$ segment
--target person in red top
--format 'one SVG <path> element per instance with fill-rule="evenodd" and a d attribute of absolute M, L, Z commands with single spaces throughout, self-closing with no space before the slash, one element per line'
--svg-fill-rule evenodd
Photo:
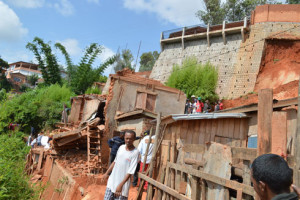
<path fill-rule="evenodd" d="M 222 104 L 221 100 L 218 101 L 219 105 L 219 110 L 223 110 L 223 102 Z"/>
<path fill-rule="evenodd" d="M 198 100 L 196 104 L 197 110 L 196 108 L 196 113 L 202 113 L 202 112 L 204 105 L 202 101 L 201 102 L 201 97 L 198 97 Z"/>

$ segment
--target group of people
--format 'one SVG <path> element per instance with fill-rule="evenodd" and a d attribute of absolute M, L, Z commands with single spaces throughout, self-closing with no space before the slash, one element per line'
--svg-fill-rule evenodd
<path fill-rule="evenodd" d="M 197 97 L 194 95 L 192 95 L 191 98 L 191 100 L 189 99 L 186 100 L 185 109 L 185 114 L 191 114 L 204 113 L 208 113 L 213 111 L 217 112 L 215 111 L 223 110 L 223 104 L 219 99 L 218 101 L 214 103 L 214 107 L 212 107 L 209 101 L 210 100 L 205 100 L 203 104 L 201 97 Z"/>
<path fill-rule="evenodd" d="M 151 161 L 153 149 L 153 144 L 150 140 L 150 131 L 145 131 L 142 137 L 136 137 L 136 133 L 131 130 L 125 130 L 127 131 L 120 132 L 120 136 L 114 137 L 108 140 L 109 147 L 111 148 L 110 161 L 110 167 L 102 177 L 102 181 L 108 179 L 107 186 L 104 199 L 106 200 L 127 199 L 130 186 L 130 177 L 133 176 L 133 180 L 132 185 L 137 187 L 138 181 L 138 172 L 147 169 Z M 138 148 L 135 148 L 134 141 L 140 139 L 139 143 Z M 146 161 L 145 159 L 147 146 L 149 142 L 150 142 L 149 146 Z M 155 135 L 154 134 L 151 138 L 153 142 L 155 140 Z M 147 189 L 147 181 L 144 186 L 144 189 Z"/>
<path fill-rule="evenodd" d="M 131 130 L 126 130 L 121 136 L 112 138 L 109 142 L 110 147 L 114 149 L 114 145 L 119 146 L 116 152 L 112 151 L 115 157 L 107 171 L 102 177 L 103 181 L 108 179 L 104 200 L 127 200 L 130 186 L 130 179 L 136 172 L 139 161 L 144 161 L 143 156 L 145 156 L 145 149 L 149 136 L 144 137 L 136 149 L 133 143 L 136 139 L 136 133 Z M 289 167 L 286 161 L 280 156 L 273 154 L 265 154 L 256 158 L 251 165 L 251 179 L 255 192 L 257 193 L 261 200 L 298 200 L 300 191 L 296 186 L 292 185 L 293 181 L 293 171 Z M 149 158 L 147 155 L 146 166 L 151 160 L 151 156 L 153 148 L 150 143 L 149 154 Z M 141 163 L 142 168 L 143 163 Z M 154 135 L 153 139 L 155 139 Z"/>
<path fill-rule="evenodd" d="M 50 142 L 52 139 L 51 137 L 44 135 L 40 133 L 36 138 L 32 138 L 34 137 L 31 135 L 29 136 L 28 141 L 28 146 L 30 145 L 33 149 L 36 146 L 41 146 L 45 148 L 45 149 L 49 149 L 50 147 Z"/>

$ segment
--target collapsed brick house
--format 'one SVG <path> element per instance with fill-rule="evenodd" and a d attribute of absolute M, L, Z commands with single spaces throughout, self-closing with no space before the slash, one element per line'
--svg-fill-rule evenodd
<path fill-rule="evenodd" d="M 168 87 L 157 81 L 145 77 L 146 75 L 140 75 L 128 70 L 124 70 L 110 76 L 106 86 L 103 91 L 103 93 L 108 93 L 105 111 L 106 115 L 105 130 L 108 137 L 112 137 L 117 132 L 126 129 L 134 130 L 138 136 L 144 131 L 150 128 L 150 120 L 153 120 L 159 111 L 164 116 L 171 114 L 178 114 L 183 113 L 186 99 L 186 95 L 181 91 L 177 89 Z"/>
<path fill-rule="evenodd" d="M 71 108 L 69 116 L 65 108 L 62 114 L 62 122 L 55 124 L 58 128 L 51 133 L 53 136 L 53 147 L 60 163 L 68 169 L 73 175 L 86 174 L 97 174 L 108 168 L 109 150 L 107 140 L 112 137 L 119 134 L 119 132 L 125 129 L 130 129 L 136 131 L 137 135 L 141 135 L 144 131 L 150 128 L 150 121 L 156 118 L 157 112 L 161 112 L 163 116 L 173 113 L 178 114 L 183 113 L 186 99 L 186 95 L 179 90 L 165 86 L 159 82 L 145 77 L 145 74 L 136 74 L 129 70 L 124 70 L 110 76 L 105 87 L 109 90 L 104 88 L 103 93 L 108 92 L 106 95 L 80 95 L 71 99 Z"/>

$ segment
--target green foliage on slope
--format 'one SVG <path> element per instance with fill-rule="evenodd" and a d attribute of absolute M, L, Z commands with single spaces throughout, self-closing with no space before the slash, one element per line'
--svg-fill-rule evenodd
<path fill-rule="evenodd" d="M 195 95 L 204 99 L 208 99 L 211 101 L 215 101 L 218 97 L 215 91 L 217 85 L 218 75 L 216 68 L 209 63 L 204 64 L 198 63 L 196 57 L 186 58 L 181 66 L 177 65 L 174 66 L 173 71 L 170 76 L 166 84 L 168 86 L 182 90 L 188 97 Z"/>

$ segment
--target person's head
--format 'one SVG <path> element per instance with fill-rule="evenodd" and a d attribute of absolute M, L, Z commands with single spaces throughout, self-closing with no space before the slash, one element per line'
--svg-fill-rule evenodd
<path fill-rule="evenodd" d="M 286 161 L 281 157 L 277 155 L 273 154 L 265 154 L 256 158 L 253 162 L 251 168 L 251 180 L 253 184 L 254 189 L 261 199 L 272 199 L 272 197 L 278 194 L 285 193 L 290 193 L 290 187 L 293 181 L 293 174 L 292 169 L 290 169 Z"/>
<path fill-rule="evenodd" d="M 136 134 L 135 131 L 131 130 L 127 130 L 126 129 L 124 138 L 126 146 L 130 147 L 133 146 L 133 142 L 134 142 L 136 138 Z"/>
<path fill-rule="evenodd" d="M 198 101 L 201 102 L 201 97 L 198 97 Z"/>
<path fill-rule="evenodd" d="M 119 137 L 123 139 L 125 134 L 125 132 L 124 131 L 120 131 L 120 136 Z"/>

